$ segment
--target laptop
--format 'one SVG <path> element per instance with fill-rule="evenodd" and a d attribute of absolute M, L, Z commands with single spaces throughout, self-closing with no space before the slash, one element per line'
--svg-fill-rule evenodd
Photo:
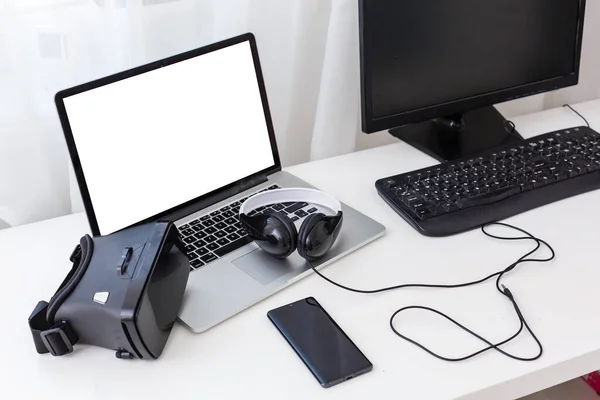
<path fill-rule="evenodd" d="M 249 238 L 238 222 L 239 207 L 249 197 L 262 191 L 290 187 L 314 188 L 310 184 L 282 170 L 280 162 L 255 40 L 251 33 L 240 36 L 122 72 L 59 92 L 55 100 L 89 223 L 93 235 L 106 235 L 137 224 L 160 220 L 171 220 L 177 226 L 190 260 L 191 272 L 178 319 L 192 331 L 201 333 L 311 273 L 310 265 L 296 253 L 284 260 L 275 259 L 262 251 Z M 343 203 L 344 223 L 340 236 L 327 255 L 312 264 L 320 268 L 383 235 L 385 227 Z M 319 206 L 303 203 L 274 204 L 270 209 L 287 214 L 298 227 L 306 216 L 323 210 Z"/>

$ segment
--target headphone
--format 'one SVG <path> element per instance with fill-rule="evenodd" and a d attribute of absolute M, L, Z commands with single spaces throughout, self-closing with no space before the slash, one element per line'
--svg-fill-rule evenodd
<path fill-rule="evenodd" d="M 343 220 L 343 214 L 341 210 L 341 204 L 337 199 L 330 195 L 314 189 L 300 188 L 284 188 L 259 193 L 247 199 L 240 208 L 239 217 L 241 225 L 260 248 L 274 257 L 282 259 L 287 257 L 297 249 L 300 256 L 309 261 L 315 260 L 325 255 L 333 245 L 340 232 Z M 290 202 L 304 202 L 321 206 L 331 210 L 333 214 L 314 213 L 305 218 L 298 232 L 294 223 L 287 215 L 274 211 L 267 211 L 263 213 L 250 216 L 249 214 L 256 209 L 274 204 Z"/>

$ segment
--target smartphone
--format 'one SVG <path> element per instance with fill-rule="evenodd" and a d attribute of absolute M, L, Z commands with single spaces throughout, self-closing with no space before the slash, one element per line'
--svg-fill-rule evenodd
<path fill-rule="evenodd" d="M 309 297 L 272 310 L 267 313 L 268 317 L 295 351 L 323 387 L 327 388 L 372 370 L 372 364 L 331 317 L 313 297 Z"/>

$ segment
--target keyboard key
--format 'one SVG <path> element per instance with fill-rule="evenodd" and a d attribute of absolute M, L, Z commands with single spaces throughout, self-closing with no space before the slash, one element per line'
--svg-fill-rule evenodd
<path fill-rule="evenodd" d="M 206 244 L 207 243 L 203 240 L 199 240 L 195 242 L 194 241 L 194 246 L 199 247 L 205 246 Z"/>
<path fill-rule="evenodd" d="M 191 260 L 193 260 L 197 258 L 198 258 L 198 254 L 194 253 L 196 252 L 192 252 L 188 254 L 188 258 Z"/>
<path fill-rule="evenodd" d="M 383 183 L 384 187 L 385 187 L 389 189 L 397 187 L 400 184 L 394 179 L 388 179 Z"/>
<path fill-rule="evenodd" d="M 245 229 L 240 228 L 237 232 L 240 236 L 244 236 L 248 234 L 247 233 Z"/>
<path fill-rule="evenodd" d="M 215 222 L 209 219 L 208 219 L 204 221 L 203 220 L 202 224 L 207 227 L 209 227 L 215 224 Z"/>
<path fill-rule="evenodd" d="M 190 225 L 186 224 L 183 225 L 178 228 L 180 232 L 181 231 L 187 229 L 191 228 L 190 227 Z"/>
<path fill-rule="evenodd" d="M 229 243 L 229 240 L 228 239 L 224 237 L 224 238 L 219 239 L 216 243 L 217 243 L 221 246 L 223 246 Z"/>
<path fill-rule="evenodd" d="M 544 186 L 544 183 L 542 179 L 541 178 L 539 179 L 532 179 L 531 182 L 533 183 L 534 187 L 534 189 L 537 188 Z"/>
<path fill-rule="evenodd" d="M 238 202 L 235 202 L 230 205 L 230 206 L 234 208 L 237 207 L 239 208 L 240 204 L 239 200 Z"/>
<path fill-rule="evenodd" d="M 415 213 L 418 217 L 422 219 L 426 219 L 432 216 L 433 216 L 431 211 L 427 208 L 423 207 L 416 210 L 415 209 Z"/>
<path fill-rule="evenodd" d="M 197 249 L 196 248 L 193 244 L 190 244 L 185 246 L 185 251 L 186 249 L 187 254 L 189 254 L 193 251 Z"/>
<path fill-rule="evenodd" d="M 208 263 L 217 259 L 217 257 L 216 255 L 212 253 L 208 253 L 208 254 L 201 257 L 200 258 L 203 262 L 207 264 Z"/>
<path fill-rule="evenodd" d="M 272 209 L 276 211 L 280 211 L 284 209 L 285 207 L 284 205 L 280 204 L 275 204 L 271 206 Z"/>
<path fill-rule="evenodd" d="M 218 246 L 217 242 L 212 242 L 214 243 L 209 243 L 206 247 L 207 249 L 213 251 L 211 250 L 215 250 L 219 248 L 219 244 Z"/>
<path fill-rule="evenodd" d="M 421 196 L 413 195 L 411 196 L 407 196 L 403 197 L 403 201 L 407 206 L 412 207 L 414 204 L 422 202 L 423 200 Z"/>
<path fill-rule="evenodd" d="M 187 236 L 189 237 L 185 237 L 183 240 L 186 244 L 190 244 L 197 240 L 194 236 Z"/>
<path fill-rule="evenodd" d="M 535 189 L 534 188 L 534 182 L 530 181 L 526 181 L 528 182 L 523 182 L 520 186 L 521 193 L 522 192 L 524 192 Z"/>
<path fill-rule="evenodd" d="M 420 200 L 415 202 L 411 203 L 410 207 L 415 210 L 422 208 L 426 208 L 430 206 L 431 204 L 423 199 L 421 198 Z M 460 193 L 463 194 L 465 193 L 464 190 Z"/>
<path fill-rule="evenodd" d="M 208 236 L 204 238 L 205 241 L 209 243 L 211 243 L 217 240 L 217 238 L 216 237 L 212 235 L 208 235 Z"/>
<path fill-rule="evenodd" d="M 205 215 L 201 217 L 198 222 L 201 221 L 205 221 L 209 219 L 210 219 L 210 215 Z"/>
<path fill-rule="evenodd" d="M 215 250 L 215 253 L 220 257 L 222 257 L 229 253 L 230 253 L 251 242 L 252 242 L 252 239 L 248 236 L 246 236 L 234 241 L 233 241 L 217 250 Z"/>
<path fill-rule="evenodd" d="M 218 210 L 214 211 L 209 214 L 212 218 L 213 217 L 217 215 L 220 214 L 220 211 Z"/>
<path fill-rule="evenodd" d="M 190 265 L 195 269 L 196 269 L 204 265 L 204 264 L 201 260 L 197 259 L 190 261 Z"/>
<path fill-rule="evenodd" d="M 273 186 L 269 186 L 268 189 L 269 190 L 279 189 L 278 188 L 280 187 L 277 185 L 271 185 Z"/>
<path fill-rule="evenodd" d="M 305 217 L 309 214 L 307 213 L 303 210 L 299 210 L 295 212 L 296 215 L 301 218 Z"/>
<path fill-rule="evenodd" d="M 310 208 L 308 211 L 309 214 L 311 214 L 317 211 L 317 208 L 313 207 L 314 208 Z"/>
<path fill-rule="evenodd" d="M 204 228 L 204 226 L 202 225 L 195 225 L 197 226 L 193 226 L 192 229 L 196 232 L 201 232 Z"/>
<path fill-rule="evenodd" d="M 189 236 L 194 234 L 195 233 L 194 230 L 190 229 L 186 229 L 180 232 L 185 236 Z"/>
<path fill-rule="evenodd" d="M 288 207 L 296 203 L 292 202 L 284 202 L 286 203 L 282 203 L 282 204 L 284 207 Z"/>
<path fill-rule="evenodd" d="M 221 213 L 223 214 L 225 212 L 229 211 L 231 207 L 228 205 L 229 206 L 225 206 L 221 208 Z"/>
<path fill-rule="evenodd" d="M 459 210 L 460 206 L 455 203 L 445 203 L 447 204 L 443 204 L 442 207 L 447 213 Z"/>
<path fill-rule="evenodd" d="M 212 227 L 205 228 L 204 231 L 205 232 L 208 234 L 212 234 L 218 231 L 217 230 L 214 226 L 210 226 Z"/>
<path fill-rule="evenodd" d="M 465 199 L 460 199 L 457 203 L 463 208 L 482 205 L 489 204 L 499 201 L 521 192 L 520 188 L 514 187 L 509 187 L 483 194 L 469 197 Z M 530 182 L 533 183 L 535 188 L 536 183 L 535 179 Z"/>
<path fill-rule="evenodd" d="M 209 234 L 204 231 L 199 231 L 201 232 L 196 233 L 194 236 L 199 239 L 203 239 L 204 238 Z"/>
<path fill-rule="evenodd" d="M 290 206 L 285 209 L 285 212 L 290 213 L 292 213 L 308 205 L 308 203 L 302 202 L 300 203 L 296 203 Z"/>
<path fill-rule="evenodd" d="M 217 215 L 212 218 L 212 220 L 216 222 L 220 222 L 224 220 L 225 218 L 221 215 Z"/>
<path fill-rule="evenodd" d="M 218 222 L 220 223 L 217 223 L 214 227 L 218 229 L 223 229 L 227 227 L 227 224 L 223 222 Z"/>
<path fill-rule="evenodd" d="M 222 221 L 229 225 L 232 225 L 238 222 L 238 219 L 236 218 L 229 218 L 224 221 Z"/>
<path fill-rule="evenodd" d="M 293 216 L 291 219 L 293 222 L 298 221 L 300 218 L 297 216 Z"/>
<path fill-rule="evenodd" d="M 222 238 L 226 236 L 228 234 L 224 231 L 219 231 L 214 234 L 217 238 Z"/>
<path fill-rule="evenodd" d="M 236 215 L 233 212 L 229 211 L 224 211 L 226 212 L 222 212 L 221 215 L 226 218 L 230 218 Z"/>
<path fill-rule="evenodd" d="M 197 249 L 196 252 L 199 256 L 202 256 L 208 253 L 209 252 L 204 246 L 203 248 Z"/>
<path fill-rule="evenodd" d="M 240 238 L 240 236 L 235 233 L 230 233 L 232 234 L 227 235 L 227 240 L 228 238 L 231 242 L 232 241 L 236 240 Z"/>
<path fill-rule="evenodd" d="M 226 233 L 232 233 L 236 232 L 237 229 L 236 228 L 232 226 L 229 226 L 224 229 Z"/>

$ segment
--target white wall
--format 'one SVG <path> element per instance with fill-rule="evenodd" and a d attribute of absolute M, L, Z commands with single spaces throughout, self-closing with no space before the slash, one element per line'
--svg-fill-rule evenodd
<path fill-rule="evenodd" d="M 310 151 L 310 134 L 313 126 L 332 0 L 0 0 L 0 210 L 1 226 L 22 224 L 82 210 L 78 190 L 69 172 L 70 164 L 61 128 L 55 111 L 53 96 L 59 90 L 129 68 L 250 31 L 256 35 L 282 161 L 288 165 L 308 161 Z M 71 196 L 77 204 L 72 209 Z"/>

